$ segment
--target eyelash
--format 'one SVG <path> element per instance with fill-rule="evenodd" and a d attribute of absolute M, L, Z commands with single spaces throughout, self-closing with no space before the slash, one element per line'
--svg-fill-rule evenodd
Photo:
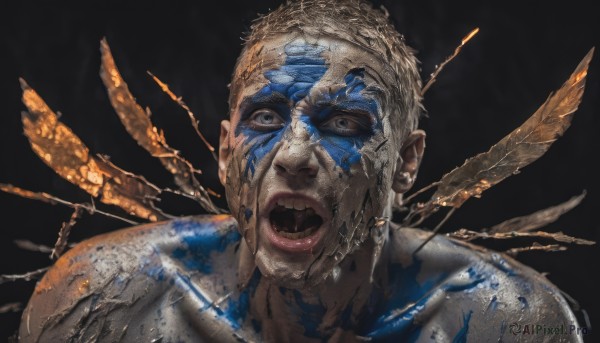
<path fill-rule="evenodd" d="M 344 136 L 352 136 L 364 134 L 368 133 L 370 130 L 370 121 L 365 119 L 362 115 L 352 114 L 354 113 L 338 112 L 334 112 L 328 119 L 319 124 L 319 127 L 323 130 L 339 135 Z M 344 119 L 350 123 L 350 125 L 354 124 L 356 127 L 352 129 L 341 128 L 337 127 L 325 127 L 329 124 L 334 123 L 340 119 Z"/>
<path fill-rule="evenodd" d="M 364 118 L 364 115 L 344 112 L 334 112 L 326 119 L 317 124 L 319 130 L 341 136 L 353 136 L 362 135 L 370 132 L 371 121 Z M 260 108 L 251 112 L 246 121 L 251 128 L 258 131 L 273 131 L 281 128 L 284 126 L 285 120 L 281 117 L 277 111 L 269 108 Z M 269 123 L 266 124 L 258 122 L 259 117 L 265 114 L 273 115 L 273 121 L 279 122 L 275 124 Z M 348 122 L 348 126 L 356 126 L 350 129 L 333 126 L 338 120 L 345 120 Z"/>
<path fill-rule="evenodd" d="M 252 112 L 246 120 L 251 127 L 256 130 L 261 131 L 272 131 L 275 129 L 283 127 L 285 121 L 281 117 L 277 112 L 271 109 L 267 108 L 261 108 Z M 264 114 L 269 114 L 273 116 L 273 120 L 280 122 L 277 124 L 271 124 L 259 123 L 255 120 Z"/>

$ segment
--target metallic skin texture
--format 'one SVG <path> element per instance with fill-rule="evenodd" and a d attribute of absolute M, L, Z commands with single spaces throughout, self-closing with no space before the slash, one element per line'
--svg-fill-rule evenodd
<path fill-rule="evenodd" d="M 82 243 L 64 255 L 39 283 L 24 313 L 19 335 L 21 342 L 116 342 L 258 342 L 267 337 L 280 337 L 270 325 L 270 321 L 287 319 L 273 316 L 284 307 L 303 312 L 302 316 L 289 315 L 290 324 L 303 328 L 304 334 L 275 341 L 318 342 L 325 340 L 340 342 L 365 341 L 439 342 L 462 341 L 476 342 L 519 341 L 508 329 L 512 323 L 545 323 L 549 325 L 576 325 L 576 321 L 558 289 L 537 272 L 503 255 L 440 236 L 436 237 L 414 257 L 410 254 L 429 234 L 417 229 L 392 229 L 389 249 L 385 249 L 380 285 L 369 296 L 370 301 L 361 313 L 362 323 L 350 329 L 353 314 L 335 323 L 329 323 L 322 306 L 313 304 L 294 289 L 267 287 L 268 282 L 255 271 L 246 285 L 238 289 L 237 280 L 242 241 L 233 218 L 222 215 L 191 217 L 135 227 L 95 237 Z M 555 342 L 581 342 L 581 337 L 574 335 L 544 336 Z M 352 308 L 344 308 L 345 313 L 352 313 Z M 270 302 L 270 306 L 254 306 Z"/>
<path fill-rule="evenodd" d="M 125 229 L 86 240 L 63 255 L 39 282 L 22 318 L 18 336 L 22 342 L 439 342 L 523 341 L 529 338 L 519 334 L 523 326 L 578 328 L 576 318 L 558 289 L 542 275 L 502 254 L 423 230 L 392 224 L 394 202 L 413 187 L 425 149 L 425 132 L 417 128 L 422 95 L 416 57 L 382 12 L 359 0 L 338 0 L 333 6 L 326 0 L 291 1 L 255 22 L 234 70 L 230 87 L 229 118 L 220 122 L 219 179 L 225 188 L 230 215 L 183 217 Z M 480 155 L 446 178 L 427 209 L 450 205 L 456 208 L 542 155 L 570 123 L 570 116 L 579 103 L 591 52 L 564 87 L 533 117 L 485 155 Z M 194 171 L 166 142 L 127 88 L 104 41 L 101 45 L 103 67 L 101 73 L 112 104 L 129 133 L 173 174 L 181 191 L 199 201 L 209 213 L 220 213 L 193 175 Z M 64 178 L 98 160 L 89 159 L 87 148 L 64 126 L 65 135 L 45 146 L 75 147 L 74 164 L 63 171 L 50 164 Z M 89 174 L 76 183 L 96 196 L 105 183 Z M 51 112 L 27 94 L 24 98 L 32 119 L 39 112 Z M 545 341 L 581 341 L 581 335 L 543 335 Z M 61 127 L 51 113 L 47 127 Z M 97 178 L 111 176 L 102 169 Z M 111 196 L 110 188 L 101 194 Z"/>

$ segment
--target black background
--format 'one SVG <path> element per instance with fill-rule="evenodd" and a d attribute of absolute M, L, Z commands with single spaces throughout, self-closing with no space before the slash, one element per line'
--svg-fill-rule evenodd
<path fill-rule="evenodd" d="M 257 15 L 277 6 L 280 1 L 230 1 L 210 2 L 210 9 L 199 4 L 149 2 L 142 6 L 133 3 L 97 2 L 59 7 L 49 1 L 35 3 L 24 1 L 0 10 L 0 181 L 36 191 L 44 191 L 75 202 L 90 201 L 85 194 L 56 175 L 35 156 L 22 132 L 19 77 L 23 77 L 82 139 L 93 153 L 107 154 L 119 167 L 144 176 L 158 185 L 173 187 L 169 174 L 128 136 L 111 108 L 99 76 L 99 40 L 106 36 L 121 72 L 141 105 L 152 108 L 154 124 L 164 130 L 168 142 L 205 172 L 200 178 L 205 185 L 223 194 L 216 177 L 216 165 L 191 128 L 185 113 L 166 97 L 146 74 L 147 69 L 165 81 L 201 119 L 203 132 L 214 145 L 218 145 L 218 122 L 227 116 L 227 84 L 242 43 L 240 38 Z M 417 52 L 425 79 L 455 48 L 463 36 L 476 26 L 482 30 L 446 68 L 424 98 L 429 114 L 420 124 L 428 133 L 427 150 L 416 189 L 433 182 L 472 155 L 486 150 L 530 116 L 552 91 L 559 88 L 590 48 L 599 43 L 600 29 L 591 1 L 560 1 L 550 6 L 546 1 L 529 1 L 526 5 L 509 2 L 452 1 L 383 1 L 397 26 Z M 445 230 L 488 227 L 502 221 L 559 203 L 588 190 L 584 202 L 548 228 L 584 238 L 600 241 L 598 167 L 600 116 L 600 59 L 596 53 L 591 64 L 586 92 L 569 130 L 540 160 L 483 194 L 482 198 L 469 200 L 448 222 Z M 17 274 L 49 265 L 48 255 L 17 249 L 12 240 L 25 238 L 41 244 L 53 245 L 62 222 L 67 220 L 72 210 L 0 193 L 0 212 L 3 223 L 0 227 L 0 274 Z M 600 247 L 572 247 L 569 251 L 553 253 L 534 252 L 521 254 L 518 259 L 548 275 L 549 279 L 579 302 L 590 315 L 592 325 L 600 325 L 598 298 L 599 284 L 591 280 L 598 271 Z M 72 242 L 128 225 L 96 215 L 85 215 L 74 228 Z M 19 281 L 0 285 L 0 303 L 26 302 L 36 282 Z M 164 202 L 170 212 L 183 215 L 203 212 L 196 204 L 167 196 Z M 20 313 L 0 314 L 0 337 L 7 337 L 17 328 Z"/>

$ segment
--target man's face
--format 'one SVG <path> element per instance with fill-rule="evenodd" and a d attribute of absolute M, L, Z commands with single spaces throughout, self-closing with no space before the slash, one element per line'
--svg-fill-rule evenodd
<path fill-rule="evenodd" d="M 394 173 L 398 164 L 402 138 L 399 129 L 391 127 L 388 107 L 391 70 L 374 55 L 345 41 L 327 38 L 314 39 L 290 35 L 282 35 L 253 45 L 244 55 L 234 77 L 230 122 L 223 121 L 220 154 L 220 177 L 225 186 L 230 208 L 262 274 L 287 287 L 304 287 L 314 285 L 325 279 L 345 256 L 363 243 L 387 205 Z"/>

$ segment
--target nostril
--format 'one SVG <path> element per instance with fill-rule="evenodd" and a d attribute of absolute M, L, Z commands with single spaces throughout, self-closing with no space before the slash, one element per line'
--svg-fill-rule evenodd
<path fill-rule="evenodd" d="M 272 163 L 272 167 L 278 175 L 288 178 L 302 177 L 303 178 L 314 178 L 318 174 L 319 166 L 315 156 L 303 156 L 299 154 L 278 154 Z"/>
<path fill-rule="evenodd" d="M 287 169 L 282 166 L 278 164 L 275 164 L 274 166 L 276 171 L 280 173 L 285 173 Z"/>
<path fill-rule="evenodd" d="M 307 167 L 303 167 L 305 168 L 300 168 L 299 171 L 302 174 L 306 175 L 310 177 L 315 177 L 317 173 L 315 168 Z"/>

